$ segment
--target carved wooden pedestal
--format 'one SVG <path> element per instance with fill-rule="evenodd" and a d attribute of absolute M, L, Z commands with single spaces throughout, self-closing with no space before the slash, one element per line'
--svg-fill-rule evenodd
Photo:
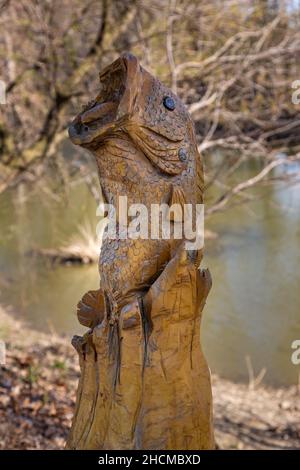
<path fill-rule="evenodd" d="M 184 449 L 189 450 L 214 448 L 210 374 L 200 346 L 200 329 L 201 313 L 211 286 L 209 270 L 199 270 L 189 261 L 186 250 L 180 249 L 144 297 L 123 308 L 118 322 L 112 325 L 107 322 L 106 318 L 83 337 L 74 337 L 73 343 L 79 354 L 81 374 L 77 395 L 76 411 L 67 444 L 67 449 L 153 449 L 157 450 Z"/>

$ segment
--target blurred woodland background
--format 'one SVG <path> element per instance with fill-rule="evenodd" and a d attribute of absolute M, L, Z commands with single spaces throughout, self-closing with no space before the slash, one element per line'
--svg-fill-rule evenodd
<path fill-rule="evenodd" d="M 175 91 L 187 105 L 195 123 L 198 143 L 205 167 L 206 244 L 204 261 L 212 271 L 213 287 L 208 299 L 201 328 L 202 344 L 213 374 L 214 411 L 217 441 L 221 448 L 300 448 L 300 368 L 291 361 L 293 341 L 300 339 L 300 190 L 300 0 L 0 0 L 0 84 L 6 84 L 6 104 L 0 104 L 0 336 L 7 346 L 7 365 L 0 368 L 0 448 L 63 448 L 73 412 L 78 370 L 74 352 L 68 344 L 72 333 L 82 333 L 75 316 L 76 303 L 85 292 L 100 285 L 97 267 L 99 244 L 95 233 L 97 203 L 100 197 L 96 166 L 88 153 L 71 145 L 66 130 L 69 122 L 99 90 L 98 72 L 125 51 L 133 52 L 145 67 Z"/>
<path fill-rule="evenodd" d="M 195 121 L 200 150 L 204 157 L 216 149 L 226 150 L 226 158 L 216 165 L 207 165 L 207 185 L 218 184 L 219 178 L 228 172 L 233 173 L 245 159 L 263 157 L 263 166 L 253 180 L 237 181 L 234 186 L 224 188 L 207 210 L 213 212 L 224 207 L 231 198 L 266 178 L 274 167 L 299 159 L 297 147 L 300 142 L 300 105 L 292 102 L 293 82 L 300 78 L 300 17 L 299 2 L 292 0 L 213 0 L 209 2 L 202 0 L 154 0 L 150 2 L 141 0 L 96 0 L 92 1 L 60 0 L 39 1 L 35 0 L 5 0 L 0 3 L 0 20 L 1 26 L 0 49 L 1 78 L 6 84 L 7 104 L 0 106 L 0 191 L 25 179 L 39 178 L 49 165 L 59 167 L 59 176 L 66 179 L 68 171 L 64 167 L 59 147 L 66 138 L 66 127 L 71 118 L 98 90 L 98 72 L 125 50 L 130 50 L 140 58 L 142 64 L 178 93 L 187 105 Z M 288 158 L 274 159 L 281 152 L 287 154 Z M 78 162 L 73 162 L 72 171 L 78 170 Z"/>

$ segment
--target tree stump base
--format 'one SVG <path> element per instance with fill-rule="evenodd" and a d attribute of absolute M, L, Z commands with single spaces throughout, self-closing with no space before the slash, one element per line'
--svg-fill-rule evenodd
<path fill-rule="evenodd" d="M 73 344 L 79 355 L 81 375 L 77 393 L 76 407 L 71 431 L 67 443 L 67 449 L 84 449 L 185 450 L 215 449 L 213 432 L 210 372 L 200 346 L 200 331 L 201 313 L 211 286 L 211 278 L 208 270 L 200 270 L 189 259 L 188 254 L 184 249 L 180 249 L 145 295 L 123 308 L 117 322 L 110 324 L 106 314 L 102 321 L 82 337 L 73 337 Z"/>

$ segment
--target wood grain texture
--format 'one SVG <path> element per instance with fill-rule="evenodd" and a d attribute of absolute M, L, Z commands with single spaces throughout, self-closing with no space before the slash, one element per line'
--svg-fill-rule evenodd
<path fill-rule="evenodd" d="M 203 250 L 185 251 L 185 239 L 177 240 L 174 234 L 174 225 L 177 214 L 170 211 L 169 216 L 172 229 L 169 238 L 140 238 L 104 237 L 99 264 L 101 289 L 84 294 L 77 311 L 79 322 L 91 329 L 82 337 L 73 337 L 73 344 L 79 354 L 81 374 L 72 429 L 66 446 L 72 449 L 214 449 L 210 374 L 200 347 L 200 329 L 201 313 L 211 285 L 209 271 L 199 269 Z M 97 97 L 83 109 L 70 126 L 69 133 L 72 141 L 93 153 L 98 166 L 100 183 L 105 200 L 118 209 L 120 196 L 126 195 L 130 204 L 144 204 L 149 214 L 153 204 L 170 206 L 175 203 L 180 207 L 190 204 L 193 209 L 203 201 L 203 168 L 196 141 L 193 124 L 184 104 L 167 87 L 141 67 L 137 59 L 130 54 L 124 54 L 100 74 L 101 90 Z"/>
<path fill-rule="evenodd" d="M 77 406 L 67 447 L 73 449 L 214 449 L 210 373 L 200 346 L 200 332 L 201 312 L 211 286 L 211 279 L 208 270 L 200 270 L 189 261 L 185 250 L 180 249 L 151 287 L 143 300 L 143 308 L 137 302 L 125 307 L 121 313 L 118 331 L 105 320 L 77 343 L 77 349 L 79 353 L 81 369 L 81 377 L 77 397 Z"/>

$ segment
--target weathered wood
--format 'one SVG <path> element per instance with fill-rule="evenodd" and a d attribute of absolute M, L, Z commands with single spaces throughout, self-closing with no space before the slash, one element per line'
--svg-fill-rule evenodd
<path fill-rule="evenodd" d="M 187 252 L 184 240 L 177 240 L 172 231 L 170 239 L 146 239 L 117 237 L 115 241 L 104 237 L 100 259 L 101 290 L 88 292 L 78 304 L 78 317 L 80 322 L 91 329 L 82 337 L 73 337 L 73 344 L 79 354 L 81 374 L 73 423 L 67 447 L 73 449 L 214 449 L 210 374 L 200 346 L 200 329 L 201 313 L 211 285 L 209 271 L 199 269 L 203 249 Z M 81 112 L 70 127 L 70 135 L 73 142 L 92 151 L 96 158 L 102 190 L 107 201 L 118 207 L 120 196 L 127 195 L 129 204 L 143 203 L 149 212 L 152 205 L 166 203 L 170 206 L 175 203 L 181 207 L 188 203 L 194 208 L 203 200 L 203 171 L 191 120 L 184 106 L 176 96 L 141 67 L 135 57 L 126 53 L 99 75 L 103 86 L 98 97 Z M 170 211 L 169 216 L 173 230 L 177 215 Z"/>
<path fill-rule="evenodd" d="M 71 433 L 68 442 L 68 448 L 75 449 L 210 449 L 214 447 L 210 374 L 200 346 L 200 330 L 201 312 L 211 285 L 209 271 L 197 269 L 188 259 L 185 251 L 179 251 L 149 290 L 144 299 L 145 315 L 149 314 L 149 334 L 145 336 L 139 305 L 133 304 L 124 308 L 121 314 L 118 331 L 105 320 L 83 338 L 75 338 L 74 344 L 79 354 L 81 369 L 81 377 L 77 397 L 77 405 Z M 120 345 L 115 348 L 117 341 Z"/>

